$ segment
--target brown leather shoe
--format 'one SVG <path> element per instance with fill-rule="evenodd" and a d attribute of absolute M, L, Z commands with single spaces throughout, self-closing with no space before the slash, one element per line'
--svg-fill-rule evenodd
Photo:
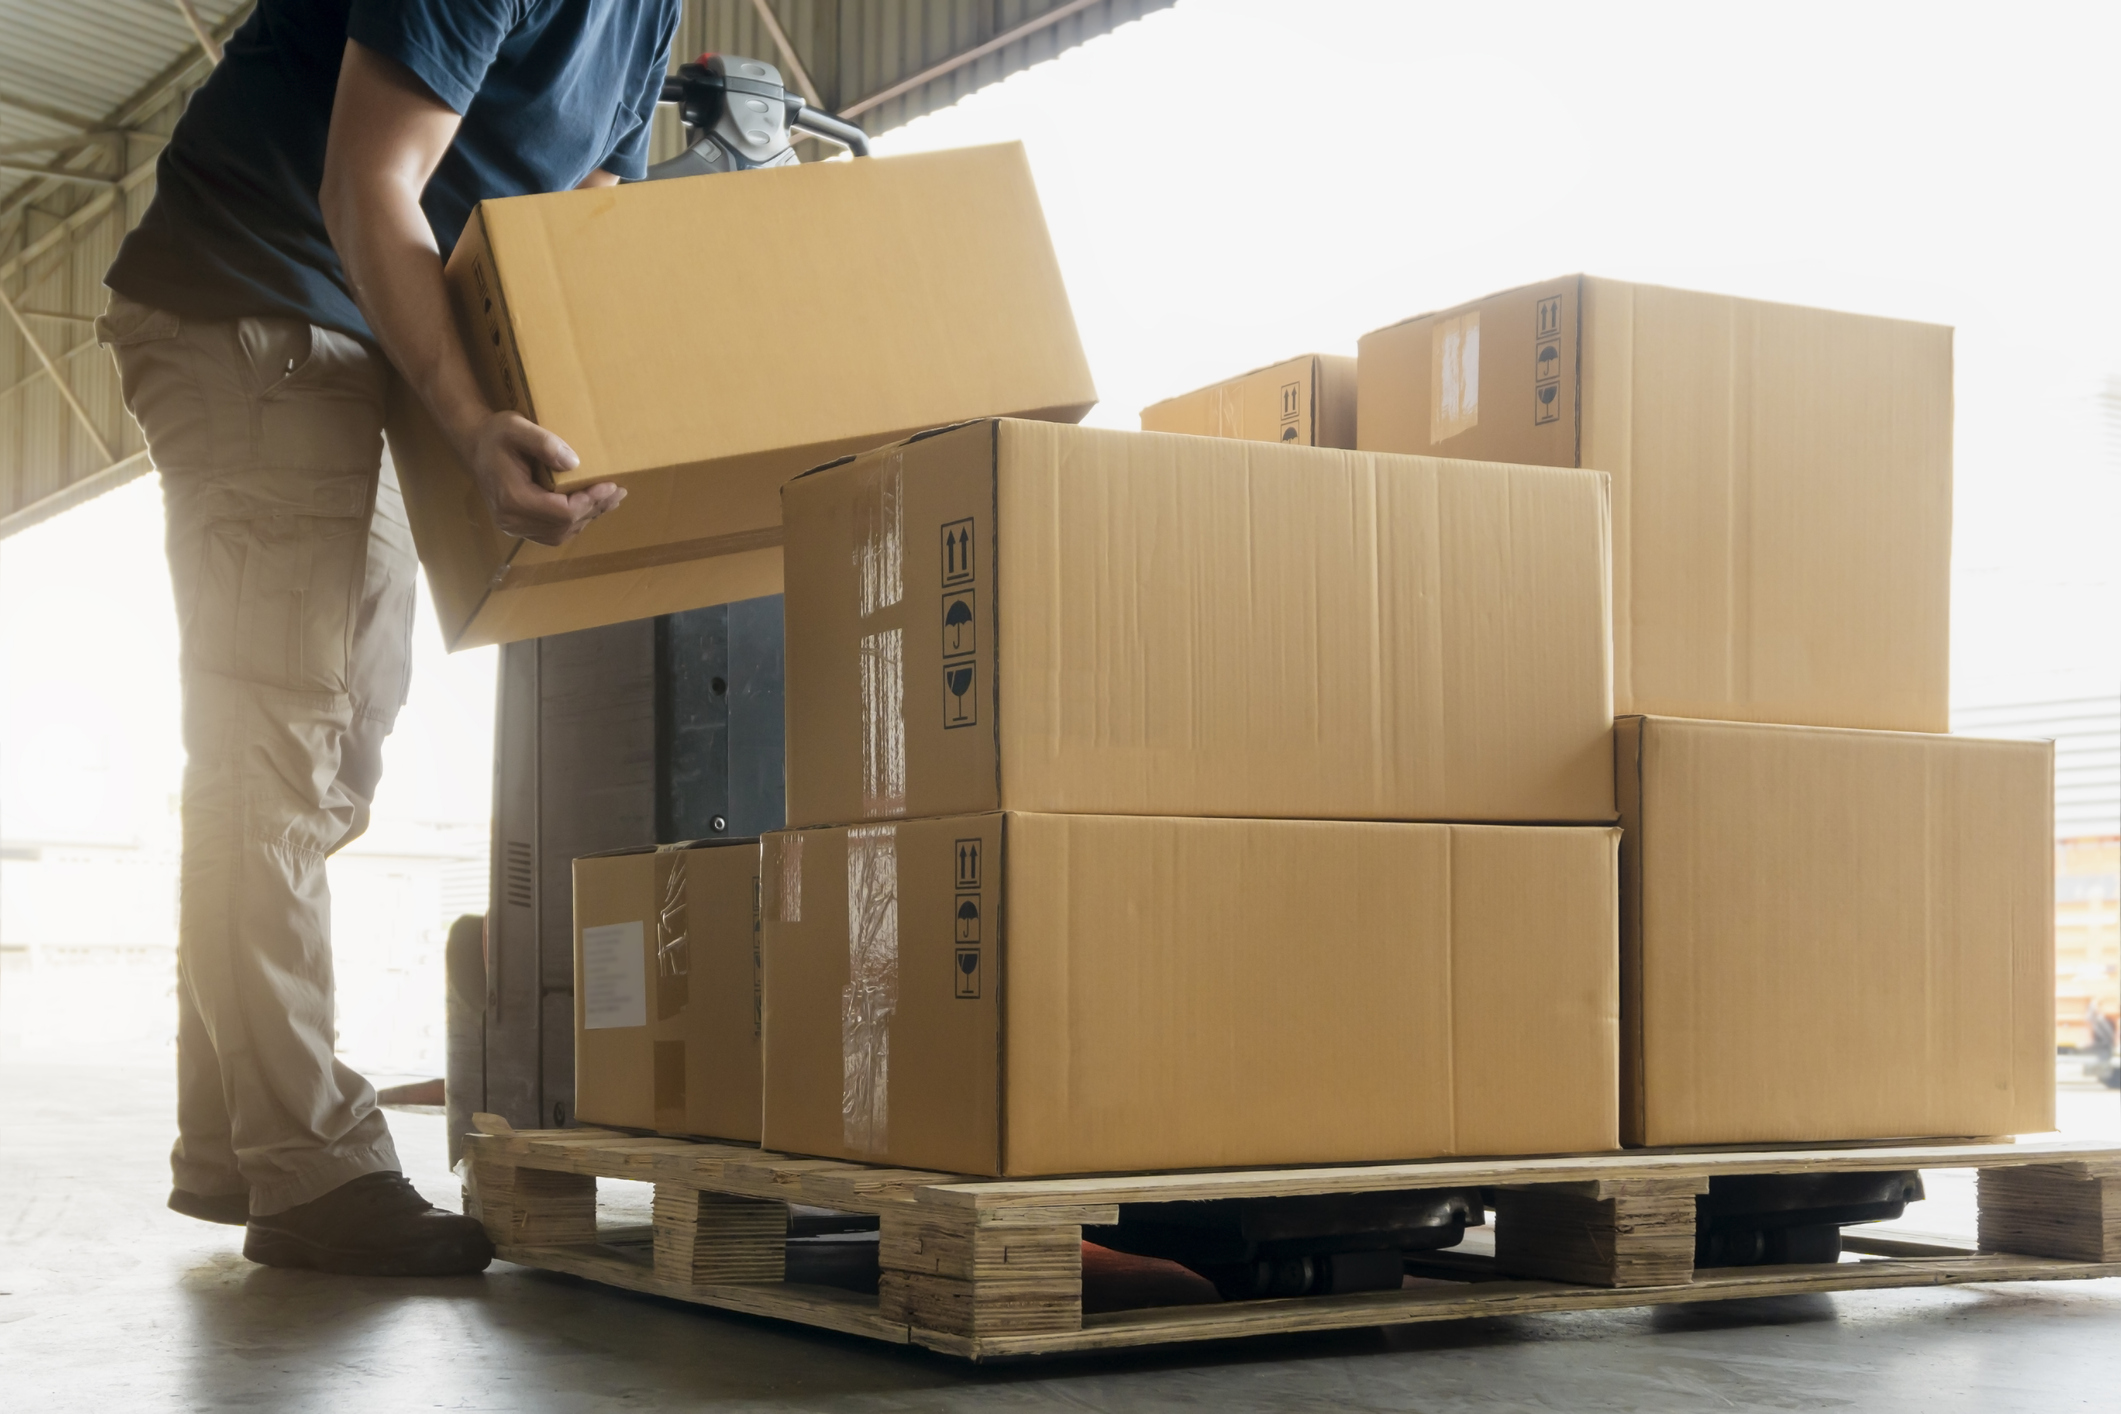
<path fill-rule="evenodd" d="M 483 1270 L 494 1256 L 491 1243 L 479 1221 L 433 1207 L 399 1172 L 383 1171 L 356 1178 L 315 1200 L 269 1216 L 253 1216 L 248 1221 L 244 1255 L 259 1264 L 353 1275 L 430 1276 L 469 1274 Z"/>
<path fill-rule="evenodd" d="M 249 1220 L 249 1195 L 247 1191 L 231 1194 L 205 1195 L 173 1187 L 167 1205 L 171 1211 L 207 1222 L 235 1226 L 245 1226 Z"/>

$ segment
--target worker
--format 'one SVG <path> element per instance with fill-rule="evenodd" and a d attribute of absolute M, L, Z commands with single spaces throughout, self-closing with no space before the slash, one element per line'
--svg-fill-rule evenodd
<path fill-rule="evenodd" d="M 624 496 L 610 483 L 563 495 L 549 490 L 549 471 L 579 464 L 562 439 L 484 400 L 446 298 L 442 263 L 479 200 L 640 178 L 680 0 L 260 0 L 188 107 L 158 161 L 156 196 L 106 275 L 111 302 L 98 324 L 161 479 L 181 654 L 185 751 L 178 969 L 178 1127 L 170 1208 L 209 1221 L 247 1225 L 244 1254 L 264 1264 L 345 1272 L 437 1275 L 482 1270 L 493 1251 L 477 1220 L 431 1207 L 405 1177 L 371 1085 L 336 1057 L 327 857 L 364 832 L 381 772 L 381 747 L 407 694 L 416 563 L 398 485 L 382 458 L 386 422 L 425 411 L 468 467 L 503 532 L 561 545 Z"/>

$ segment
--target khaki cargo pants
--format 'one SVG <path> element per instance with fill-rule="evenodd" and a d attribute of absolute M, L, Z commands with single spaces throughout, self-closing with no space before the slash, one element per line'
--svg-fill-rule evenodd
<path fill-rule="evenodd" d="M 178 1131 L 172 1162 L 176 1187 L 211 1196 L 249 1191 L 253 1214 L 270 1214 L 310 1200 L 361 1174 L 399 1167 L 392 1140 L 369 1083 L 336 1058 L 327 856 L 365 831 L 387 737 L 407 692 L 416 564 L 397 483 L 382 467 L 382 428 L 395 377 L 382 355 L 347 336 L 284 317 L 195 322 L 115 295 L 97 333 L 116 353 L 126 403 L 143 430 L 164 491 L 169 562 L 180 634 L 185 752 L 179 935 Z"/>

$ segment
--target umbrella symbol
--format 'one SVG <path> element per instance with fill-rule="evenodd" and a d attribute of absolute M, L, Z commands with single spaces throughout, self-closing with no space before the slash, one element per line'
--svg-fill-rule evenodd
<path fill-rule="evenodd" d="M 963 652 L 969 646 L 966 642 L 966 633 L 973 621 L 973 613 L 969 603 L 964 597 L 951 599 L 946 609 L 944 622 L 947 653 Z"/>

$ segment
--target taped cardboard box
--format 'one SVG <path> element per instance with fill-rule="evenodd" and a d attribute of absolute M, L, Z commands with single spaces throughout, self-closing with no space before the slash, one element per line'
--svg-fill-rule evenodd
<path fill-rule="evenodd" d="M 1311 354 L 1260 369 L 1147 407 L 1140 414 L 1141 431 L 1295 443 L 1299 445 L 1351 449 L 1356 446 L 1356 359 L 1344 356 Z"/>
<path fill-rule="evenodd" d="M 916 439 L 803 477 L 787 486 L 786 682 L 789 822 L 815 824 L 991 810 L 1296 818 L 1610 822 L 1611 800 L 1606 477 L 1596 474 L 991 419 Z"/>
<path fill-rule="evenodd" d="M 648 848 L 586 857 L 574 861 L 576 1115 L 582 1122 L 756 1142 L 760 1133 L 762 982 L 758 902 L 760 843 L 753 839 Z"/>
<path fill-rule="evenodd" d="M 992 814 L 768 834 L 765 841 L 767 998 L 765 1144 L 769 1149 L 971 1174 L 1018 1175 L 1341 1162 L 1611 1149 L 1617 1144 L 1616 833 L 1614 829 Z"/>
<path fill-rule="evenodd" d="M 1096 399 L 1022 147 L 1012 144 L 486 201 L 475 212 L 447 265 L 449 288 L 488 398 L 555 431 L 581 456 L 579 468 L 553 478 L 562 491 L 614 479 L 629 489 L 627 502 L 560 549 L 513 540 L 496 530 L 469 475 L 411 396 L 395 399 L 389 434 L 414 534 L 450 647 L 502 642 L 780 592 L 780 482 L 816 464 L 964 418 L 1000 413 L 1076 421 Z"/>
<path fill-rule="evenodd" d="M 1615 710 L 1692 717 L 1939 732 L 1947 729 L 1953 394 L 1952 330 L 1944 327 L 1571 276 L 1379 329 L 1359 341 L 1359 445 L 1370 450 L 1595 468 L 1613 475 Z"/>
<path fill-rule="evenodd" d="M 2028 1133 L 2054 1127 L 2052 743 L 1627 716 L 1616 725 L 1616 746 L 1623 825 L 1624 1131 L 1628 1143 L 1655 1145 L 1825 1141 Z"/>

